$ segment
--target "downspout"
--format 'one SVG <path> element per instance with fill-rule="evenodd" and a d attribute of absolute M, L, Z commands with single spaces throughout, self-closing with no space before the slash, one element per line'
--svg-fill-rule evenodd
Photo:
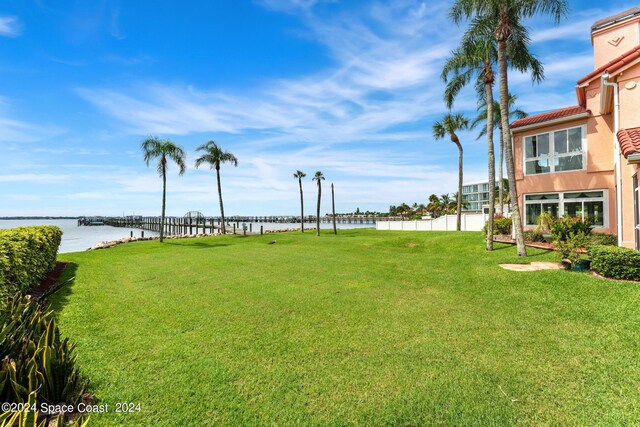
<path fill-rule="evenodd" d="M 523 221 L 523 227 L 526 222 L 526 210 L 525 212 L 526 207 L 524 204 L 524 197 L 523 199 L 521 221 Z M 515 153 L 515 140 L 513 135 L 513 131 L 514 130 L 510 129 L 510 142 L 512 146 L 512 153 Z M 509 217 L 511 217 L 512 207 L 511 205 L 514 203 L 514 201 L 510 200 L 509 213 Z M 512 239 L 515 240 L 515 227 L 512 226 Z M 523 158 L 522 170 L 524 175 L 525 162 Z M 517 192 L 519 198 L 521 196 L 519 192 Z M 513 185 L 517 186 L 514 181 Z M 514 167 L 515 165 L 515 157 L 514 159 Z M 518 200 L 515 201 L 517 205 Z M 503 206 L 502 201 L 501 202 L 501 206 Z M 524 147 L 521 149 L 524 150 Z M 517 176 L 516 179 L 517 182 Z"/>
<path fill-rule="evenodd" d="M 614 112 L 614 130 L 613 134 L 614 152 L 615 175 L 616 185 L 616 202 L 617 224 L 617 228 L 618 246 L 622 246 L 622 204 L 621 173 L 620 150 L 617 134 L 619 130 L 619 101 L 618 84 L 616 83 L 609 82 L 609 74 L 607 72 L 601 76 L 601 87 L 611 87 L 613 91 L 614 101 L 613 114 Z"/>

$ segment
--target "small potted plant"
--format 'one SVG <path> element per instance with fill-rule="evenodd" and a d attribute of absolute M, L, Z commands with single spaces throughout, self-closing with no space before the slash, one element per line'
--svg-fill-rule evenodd
<path fill-rule="evenodd" d="M 584 271 L 589 270 L 591 261 L 585 257 L 585 247 L 589 244 L 589 239 L 585 233 L 581 231 L 569 234 L 567 241 L 556 240 L 555 244 L 562 259 L 563 264 L 566 268 L 570 268 L 575 271 Z"/>

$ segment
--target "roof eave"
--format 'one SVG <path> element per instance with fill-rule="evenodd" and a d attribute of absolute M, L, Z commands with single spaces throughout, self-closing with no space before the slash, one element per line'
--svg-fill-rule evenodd
<path fill-rule="evenodd" d="M 640 164 L 640 153 L 636 152 L 637 153 L 632 153 L 627 156 L 627 160 L 629 164 Z"/>
<path fill-rule="evenodd" d="M 534 129 L 551 125 L 559 124 L 584 118 L 588 118 L 590 112 L 583 112 L 578 114 L 558 118 L 541 122 L 531 124 L 517 127 L 510 129 L 514 133 Z"/>

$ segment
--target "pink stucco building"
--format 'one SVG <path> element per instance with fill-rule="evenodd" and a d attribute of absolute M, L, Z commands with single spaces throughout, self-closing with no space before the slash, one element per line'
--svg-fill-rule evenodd
<path fill-rule="evenodd" d="M 594 50 L 594 71 L 579 79 L 576 86 L 576 105 L 514 121 L 511 126 L 519 203 L 525 227 L 535 226 L 538 215 L 544 211 L 560 216 L 589 217 L 596 223 L 596 231 L 617 234 L 621 246 L 640 249 L 640 204 L 638 190 L 640 155 L 640 8 L 634 8 L 594 23 L 590 31 Z"/>

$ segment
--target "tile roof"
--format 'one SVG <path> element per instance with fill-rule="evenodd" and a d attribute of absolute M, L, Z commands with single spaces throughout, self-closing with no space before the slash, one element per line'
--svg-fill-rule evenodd
<path fill-rule="evenodd" d="M 564 108 L 530 116 L 513 121 L 510 126 L 512 129 L 534 124 L 540 123 L 556 119 L 573 116 L 584 113 L 589 113 L 590 111 L 580 106 L 572 106 Z"/>
<path fill-rule="evenodd" d="M 617 135 L 621 150 L 623 155 L 627 157 L 631 154 L 636 153 L 640 153 L 640 126 L 635 128 L 627 129 L 622 129 L 618 131 Z"/>
<path fill-rule="evenodd" d="M 577 81 L 578 85 L 582 84 L 603 73 L 612 73 L 640 57 L 640 44 L 632 49 L 598 68 Z"/>
<path fill-rule="evenodd" d="M 592 25 L 591 30 L 594 31 L 615 23 L 632 17 L 640 14 L 640 7 L 635 7 L 617 14 L 597 21 Z"/>

